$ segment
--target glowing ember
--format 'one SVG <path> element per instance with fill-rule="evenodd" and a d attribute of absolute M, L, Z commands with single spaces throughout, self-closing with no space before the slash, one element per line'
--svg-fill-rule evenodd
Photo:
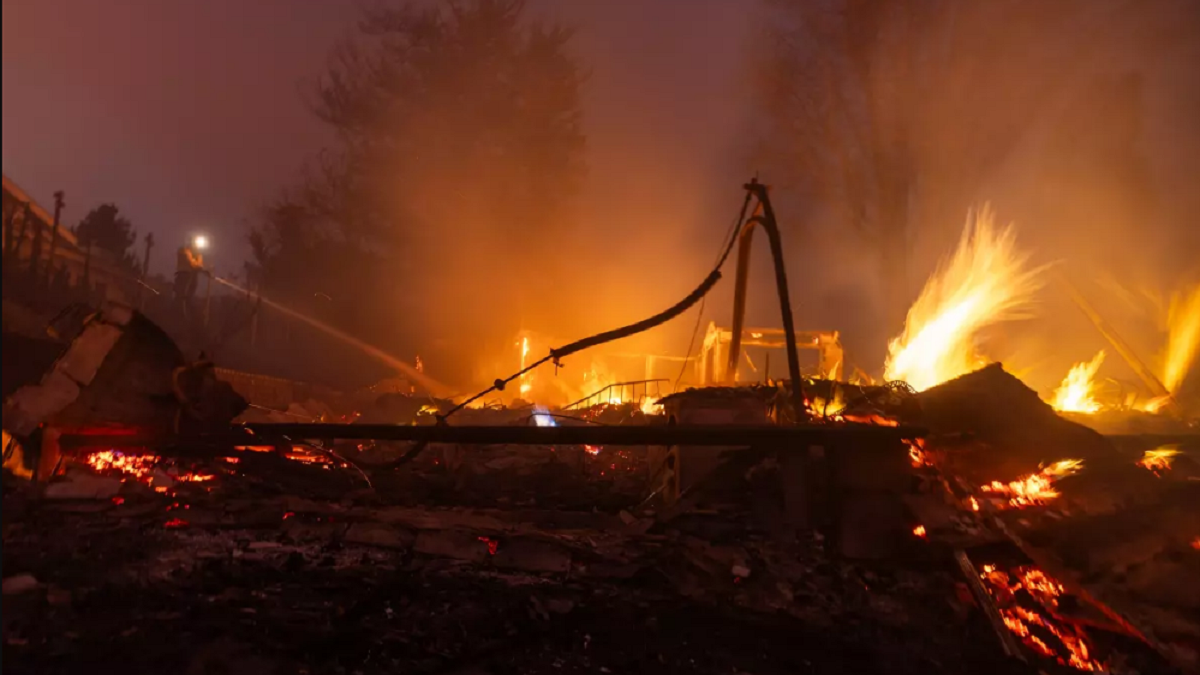
<path fill-rule="evenodd" d="M 1181 453 L 1176 447 L 1170 446 L 1166 446 L 1155 449 L 1146 451 L 1141 459 L 1135 464 L 1150 471 L 1156 475 L 1171 469 L 1174 458 Z"/>
<path fill-rule="evenodd" d="M 884 377 L 889 380 L 903 380 L 919 391 L 978 369 L 987 363 L 976 351 L 975 340 L 979 332 L 988 326 L 1014 317 L 1014 311 L 1028 304 L 1041 283 L 1036 279 L 1041 269 L 1026 269 L 1027 256 L 1018 251 L 1015 244 L 1015 230 L 1011 225 L 999 231 L 994 227 L 992 210 L 985 207 L 967 224 L 954 256 L 942 264 L 926 284 L 920 296 L 908 312 L 903 333 L 890 342 Z"/>
<path fill-rule="evenodd" d="M 972 510 L 973 511 L 978 512 L 980 509 L 980 505 L 978 501 L 975 497 L 972 496 L 968 498 L 968 502 Z"/>
<path fill-rule="evenodd" d="M 601 446 L 584 445 L 584 448 L 587 453 L 594 456 L 599 454 L 602 448 Z"/>
<path fill-rule="evenodd" d="M 1094 413 L 1099 411 L 1101 407 L 1095 398 L 1096 383 L 1095 377 L 1105 358 L 1105 353 L 1102 349 L 1091 361 L 1078 363 L 1072 367 L 1068 374 L 1054 394 L 1051 404 L 1055 409 L 1066 412 L 1087 413 Z"/>
<path fill-rule="evenodd" d="M 1186 377 L 1200 349 L 1200 283 L 1190 290 L 1172 298 L 1168 314 L 1168 337 L 1163 374 L 1163 383 L 1169 392 L 1176 393 Z"/>
<path fill-rule="evenodd" d="M 170 529 L 175 529 L 182 528 L 188 526 L 189 522 L 178 518 L 173 518 L 170 520 L 165 522 L 163 527 Z"/>
<path fill-rule="evenodd" d="M 495 555 L 498 551 L 500 541 L 484 536 L 481 536 L 477 538 L 480 542 L 484 542 L 486 544 L 489 555 Z"/>
<path fill-rule="evenodd" d="M 1029 648 L 1044 657 L 1055 659 L 1059 664 L 1087 672 L 1104 671 L 1104 664 L 1092 658 L 1088 638 L 1080 627 L 1057 619 L 1054 614 L 1064 590 L 1063 585 L 1035 567 L 1027 566 L 1014 568 L 1009 572 L 999 571 L 992 565 L 984 565 L 980 576 L 996 602 L 997 608 L 1007 628 Z M 1024 592 L 1041 607 L 1033 607 L 1020 591 Z M 1047 642 L 1053 642 L 1057 650 Z"/>
<path fill-rule="evenodd" d="M 982 491 L 1007 498 L 1009 507 L 1020 508 L 1043 504 L 1061 495 L 1052 485 L 1056 479 L 1076 473 L 1083 467 L 1083 460 L 1062 460 L 1044 468 L 1037 473 L 1022 477 L 1006 484 L 999 481 L 994 481 L 988 485 L 982 486 Z"/>
<path fill-rule="evenodd" d="M 925 452 L 923 439 L 907 440 L 903 441 L 909 446 L 909 455 L 911 464 L 915 468 L 919 468 L 934 465 Z"/>
<path fill-rule="evenodd" d="M 925 538 L 927 533 L 925 526 L 921 525 L 917 525 L 913 530 L 913 534 L 917 537 L 921 538 Z"/>
<path fill-rule="evenodd" d="M 158 456 L 145 454 L 141 455 L 129 455 L 115 450 L 96 451 L 87 456 L 86 462 L 96 472 L 117 471 L 139 479 L 148 478 L 153 470 L 160 460 Z"/>

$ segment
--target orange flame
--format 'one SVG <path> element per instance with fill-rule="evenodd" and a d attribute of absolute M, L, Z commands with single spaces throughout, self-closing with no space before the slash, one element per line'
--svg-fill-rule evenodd
<path fill-rule="evenodd" d="M 983 491 L 1007 498 L 1009 507 L 1022 508 L 1029 506 L 1041 505 L 1061 495 L 1052 485 L 1056 479 L 1076 473 L 1083 467 L 1083 461 L 1067 459 L 1043 468 L 1037 473 L 1028 475 L 1006 484 L 996 480 L 982 487 Z"/>
<path fill-rule="evenodd" d="M 1146 451 L 1141 459 L 1136 462 L 1137 465 L 1154 473 L 1156 476 L 1171 469 L 1174 459 L 1181 452 L 1174 446 L 1164 446 L 1159 448 Z"/>
<path fill-rule="evenodd" d="M 1200 283 L 1191 289 L 1172 298 L 1168 312 L 1168 337 L 1163 374 L 1163 384 L 1171 393 L 1177 393 L 1179 388 L 1183 383 L 1200 349 Z"/>
<path fill-rule="evenodd" d="M 1080 362 L 1073 366 L 1054 394 L 1051 405 L 1057 410 L 1066 412 L 1087 413 L 1096 413 L 1102 408 L 1095 398 L 1096 383 L 1095 377 L 1105 358 L 1105 353 L 1102 349 L 1090 362 Z"/>
<path fill-rule="evenodd" d="M 1007 628 L 1029 648 L 1043 656 L 1055 659 L 1059 664 L 1088 672 L 1104 671 L 1104 663 L 1091 658 L 1091 649 L 1087 637 L 1078 626 L 1062 623 L 1053 618 L 1052 612 L 1042 613 L 1018 604 L 1017 593 L 1023 589 L 1048 611 L 1058 608 L 1058 599 L 1064 592 L 1064 586 L 1035 567 L 1028 566 L 1013 568 L 1010 573 L 997 570 L 994 565 L 984 565 L 980 575 L 997 604 L 997 608 Z M 1065 653 L 1058 653 L 1034 633 L 1033 626 L 1055 637 L 1063 646 Z"/>
<path fill-rule="evenodd" d="M 992 210 L 986 206 L 967 224 L 955 254 L 938 268 L 908 312 L 903 333 L 891 341 L 885 367 L 885 379 L 905 381 L 919 392 L 987 365 L 985 359 L 976 352 L 975 341 L 978 333 L 988 326 L 1014 317 L 1014 311 L 1029 303 L 1040 284 L 1037 279 L 1040 269 L 1026 269 L 1027 256 L 1017 250 L 1014 229 L 1011 225 L 1002 230 L 995 229 Z"/>

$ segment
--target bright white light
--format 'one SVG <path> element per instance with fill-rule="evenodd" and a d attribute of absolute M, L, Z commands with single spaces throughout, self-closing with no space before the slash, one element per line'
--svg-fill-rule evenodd
<path fill-rule="evenodd" d="M 555 420 L 549 413 L 547 409 L 541 406 L 535 406 L 533 417 L 536 426 L 543 427 L 556 427 L 557 425 Z"/>
<path fill-rule="evenodd" d="M 195 248 L 200 249 L 206 249 L 208 246 L 208 238 L 203 235 L 199 235 L 194 238 L 194 244 Z"/>

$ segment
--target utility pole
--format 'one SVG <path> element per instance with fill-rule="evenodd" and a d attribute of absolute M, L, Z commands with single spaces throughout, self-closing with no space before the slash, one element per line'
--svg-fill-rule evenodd
<path fill-rule="evenodd" d="M 137 295 L 139 309 L 144 309 L 144 305 L 143 301 L 144 295 L 144 290 L 148 273 L 150 254 L 154 244 L 154 238 L 152 233 L 147 233 L 144 239 L 145 246 L 144 251 L 143 264 L 140 271 L 141 284 L 139 284 Z"/>
<path fill-rule="evenodd" d="M 64 192 L 60 190 L 54 193 L 55 206 L 52 229 L 52 233 L 48 259 L 46 276 L 47 286 L 52 285 L 54 278 L 54 264 L 60 233 L 59 234 L 61 212 L 64 206 Z"/>

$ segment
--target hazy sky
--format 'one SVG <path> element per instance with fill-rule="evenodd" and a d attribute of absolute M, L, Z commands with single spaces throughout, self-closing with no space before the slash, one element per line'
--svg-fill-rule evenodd
<path fill-rule="evenodd" d="M 322 130 L 301 102 L 300 89 L 321 73 L 329 48 L 352 27 L 361 3 L 344 0 L 134 0 L 106 4 L 90 0 L 5 0 L 3 7 L 3 170 L 42 203 L 58 188 L 66 192 L 65 220 L 73 224 L 98 202 L 114 201 L 142 233 L 153 230 L 159 243 L 153 266 L 163 272 L 171 251 L 192 232 L 209 231 L 216 246 L 209 258 L 221 269 L 236 268 L 244 256 L 244 222 L 253 210 L 294 178 L 303 160 L 323 144 Z M 735 206 L 741 164 L 730 167 L 742 106 L 736 90 L 746 32 L 753 23 L 738 0 L 538 0 L 531 9 L 579 26 L 578 51 L 593 72 L 586 99 L 591 171 L 585 214 L 606 222 L 626 221 L 637 211 L 677 221 L 698 219 L 710 204 Z"/>

